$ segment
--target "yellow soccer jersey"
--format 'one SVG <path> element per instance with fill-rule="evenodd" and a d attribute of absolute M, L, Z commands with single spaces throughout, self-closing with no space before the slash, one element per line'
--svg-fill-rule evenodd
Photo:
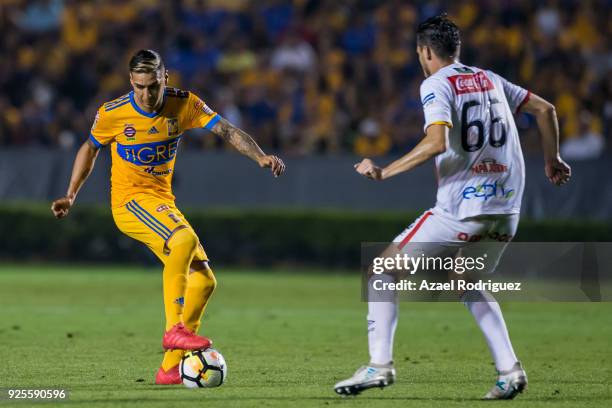
<path fill-rule="evenodd" d="M 175 200 L 171 188 L 171 183 L 178 145 L 183 131 L 194 128 L 205 128 L 210 130 L 220 119 L 219 115 L 213 111 L 193 93 L 167 87 L 165 90 L 163 104 L 159 112 L 148 113 L 139 108 L 134 99 L 133 92 L 104 104 L 98 111 L 90 135 L 90 141 L 98 147 L 110 145 L 112 158 L 111 179 L 111 201 L 113 209 L 126 204 L 134 194 L 144 193 L 170 201 Z"/>

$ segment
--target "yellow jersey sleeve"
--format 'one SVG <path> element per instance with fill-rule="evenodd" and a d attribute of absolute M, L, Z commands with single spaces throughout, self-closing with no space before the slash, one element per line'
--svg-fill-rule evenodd
<path fill-rule="evenodd" d="M 185 129 L 202 128 L 209 130 L 222 118 L 204 103 L 200 98 L 191 92 L 190 91 L 187 103 L 187 107 L 185 110 Z"/>
<path fill-rule="evenodd" d="M 114 141 L 115 137 L 115 132 L 113 131 L 112 122 L 108 112 L 106 111 L 104 105 L 98 109 L 93 125 L 90 133 L 89 140 L 98 148 L 105 146 Z"/>

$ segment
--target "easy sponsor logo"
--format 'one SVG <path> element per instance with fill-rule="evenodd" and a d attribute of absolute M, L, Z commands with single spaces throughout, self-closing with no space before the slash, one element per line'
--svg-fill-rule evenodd
<path fill-rule="evenodd" d="M 148 132 L 149 135 L 154 134 L 159 134 L 159 132 L 155 126 L 153 126 L 153 128 L 152 126 Z"/>
<path fill-rule="evenodd" d="M 485 174 L 500 173 L 504 173 L 508 171 L 508 166 L 498 162 L 494 159 L 483 159 L 478 163 L 473 165 L 471 168 L 473 174 Z"/>
<path fill-rule="evenodd" d="M 457 75 L 449 76 L 448 79 L 451 83 L 457 95 L 469 93 L 482 92 L 494 89 L 493 84 L 483 71 L 474 74 L 464 75 Z"/>
<path fill-rule="evenodd" d="M 500 185 L 497 181 L 492 184 L 488 183 L 484 183 L 476 186 L 469 186 L 465 188 L 462 192 L 462 196 L 464 200 L 476 199 L 480 199 L 484 201 L 491 199 L 497 198 L 504 199 L 509 199 L 515 195 L 515 190 L 506 188 L 504 185 Z"/>

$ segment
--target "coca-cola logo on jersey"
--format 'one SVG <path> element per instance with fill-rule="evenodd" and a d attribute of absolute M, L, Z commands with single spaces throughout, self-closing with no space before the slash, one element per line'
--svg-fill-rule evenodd
<path fill-rule="evenodd" d="M 449 77 L 448 78 L 457 94 L 461 94 L 487 91 L 494 88 L 493 84 L 483 71 L 473 74 L 454 75 Z"/>

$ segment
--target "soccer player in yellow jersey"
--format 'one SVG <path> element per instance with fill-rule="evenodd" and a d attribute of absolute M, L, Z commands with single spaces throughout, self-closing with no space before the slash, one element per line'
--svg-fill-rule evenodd
<path fill-rule="evenodd" d="M 257 162 L 261 168 L 270 168 L 275 178 L 284 172 L 285 166 L 281 159 L 272 155 L 266 155 L 248 134 L 234 126 L 212 110 L 193 93 L 167 87 L 168 74 L 158 53 L 151 50 L 140 50 L 131 59 L 129 65 L 131 92 L 105 104 L 99 108 L 88 139 L 77 153 L 67 194 L 53 202 L 52 210 L 57 219 L 67 216 L 80 189 L 91 172 L 101 147 L 109 145 L 112 157 L 111 184 L 112 215 L 118 228 L 125 234 L 147 245 L 163 263 L 163 294 L 166 322 L 162 344 L 166 352 L 156 376 L 155 384 L 176 384 L 181 382 L 178 367 L 185 350 L 205 348 L 212 344 L 208 338 L 197 335 L 203 313 L 216 284 L 214 275 L 208 264 L 208 257 L 193 229 L 175 205 L 171 185 L 178 144 L 184 130 L 204 127 L 229 142 L 241 153 Z"/>

